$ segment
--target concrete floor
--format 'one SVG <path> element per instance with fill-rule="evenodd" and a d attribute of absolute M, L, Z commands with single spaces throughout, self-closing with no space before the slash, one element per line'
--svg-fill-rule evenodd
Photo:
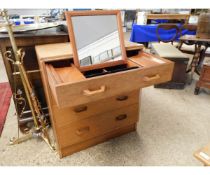
<path fill-rule="evenodd" d="M 40 140 L 32 139 L 18 145 L 10 146 L 8 145 L 10 137 L 17 136 L 17 122 L 13 102 L 11 103 L 4 129 L 0 141 L 0 165 L 64 165 L 62 166 L 69 165 L 108 165 L 115 166 L 119 165 L 156 166 L 160 165 L 165 166 L 172 165 L 176 166 L 180 165 L 191 166 L 201 165 L 202 164 L 193 157 L 193 152 L 210 142 L 210 129 L 209 125 L 210 121 L 210 94 L 209 90 L 202 90 L 198 96 L 193 95 L 195 85 L 195 81 L 199 78 L 195 76 L 192 84 L 186 86 L 185 90 L 174 90 L 156 89 L 153 87 L 144 88 L 142 93 L 141 104 L 140 119 L 137 131 L 122 136 L 84 150 L 62 159 L 59 159 L 57 153 L 52 152 L 46 144 Z M 0 82 L 7 80 L 2 61 L 0 57 Z"/>

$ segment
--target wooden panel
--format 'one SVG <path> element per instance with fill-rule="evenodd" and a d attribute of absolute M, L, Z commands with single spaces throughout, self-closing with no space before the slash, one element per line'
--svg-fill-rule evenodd
<path fill-rule="evenodd" d="M 98 115 L 92 117 L 87 119 L 81 120 L 79 122 L 75 122 L 62 127 L 61 128 L 59 127 L 58 135 L 60 142 L 61 147 L 66 147 L 70 145 L 75 144 L 106 133 L 110 131 L 136 123 L 138 120 L 138 104 L 134 104 L 127 107 L 126 107 L 109 112 L 108 112 Z"/>
<path fill-rule="evenodd" d="M 54 68 L 54 71 L 51 71 L 51 69 L 47 68 L 47 72 L 49 79 L 49 83 L 54 97 L 59 107 L 63 107 L 74 106 L 99 100 L 107 98 L 124 92 L 131 91 L 136 90 L 134 89 L 145 87 L 170 80 L 172 75 L 173 67 L 173 62 L 155 57 L 148 54 L 137 56 L 130 60 L 137 66 L 140 68 L 135 69 L 106 75 L 90 78 L 83 78 L 79 70 L 76 70 L 74 66 L 65 67 L 61 68 L 65 71 L 70 72 L 73 68 L 79 76 L 78 81 L 76 81 L 76 77 L 72 83 L 71 80 L 71 75 L 63 77 L 63 74 L 59 73 L 60 69 Z M 57 74 L 57 77 L 60 77 L 60 80 L 56 81 L 53 74 Z M 89 90 L 90 94 L 85 93 Z"/>
<path fill-rule="evenodd" d="M 132 92 L 130 92 L 122 93 L 117 96 L 116 96 L 109 98 L 104 99 L 96 102 L 85 104 L 73 107 L 59 108 L 55 105 L 54 105 L 52 110 L 53 110 L 54 115 L 56 116 L 55 119 L 57 126 L 62 126 L 83 119 L 99 114 L 101 114 L 105 112 L 123 108 L 132 104 L 137 104 L 139 101 L 139 89 Z"/>
<path fill-rule="evenodd" d="M 175 19 L 173 20 L 177 19 L 176 20 L 182 19 L 186 20 L 186 24 L 187 23 L 190 16 L 189 14 L 147 14 L 147 19 Z"/>
<path fill-rule="evenodd" d="M 140 50 L 144 49 L 144 45 L 142 44 L 132 42 L 128 41 L 125 40 L 124 44 L 125 44 L 126 51 L 139 50 Z"/>
<path fill-rule="evenodd" d="M 124 134 L 131 132 L 136 130 L 136 124 L 133 124 L 131 125 L 114 130 L 110 132 L 105 133 L 107 134 L 101 135 L 96 137 L 80 143 L 78 144 L 71 145 L 67 147 L 61 149 L 60 154 L 60 158 L 74 153 L 87 148 L 91 146 L 95 145 L 108 140 L 112 138 L 117 137 Z"/>
<path fill-rule="evenodd" d="M 185 36 L 181 36 L 180 39 L 182 41 L 187 41 L 200 42 L 198 41 L 203 42 L 210 42 L 210 39 L 206 38 L 197 38 L 196 35 L 183 35 Z"/>
<path fill-rule="evenodd" d="M 59 60 L 69 58 L 73 58 L 72 48 L 70 43 L 68 42 L 66 43 L 58 43 L 54 44 L 40 45 L 35 47 L 35 48 L 37 52 L 38 59 L 44 59 L 45 61 L 50 60 Z"/>
<path fill-rule="evenodd" d="M 73 56 L 72 47 L 70 42 L 66 42 L 64 43 L 56 43 L 52 44 L 38 45 L 35 47 L 37 54 L 38 59 L 46 61 L 53 61 L 60 60 L 64 59 L 73 58 Z M 130 51 L 141 50 L 145 47 L 141 44 L 139 44 L 128 41 L 125 41 L 125 45 L 126 51 Z"/>

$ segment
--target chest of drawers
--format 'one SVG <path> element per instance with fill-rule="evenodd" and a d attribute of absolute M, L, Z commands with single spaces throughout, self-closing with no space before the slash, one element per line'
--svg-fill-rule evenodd
<path fill-rule="evenodd" d="M 139 113 L 141 88 L 171 80 L 173 68 L 173 63 L 169 61 L 146 53 L 142 51 L 137 55 L 129 58 L 127 68 L 136 68 L 133 69 L 88 78 L 75 67 L 72 60 L 68 58 L 66 52 L 62 51 L 63 45 L 60 49 L 60 56 L 56 51 L 55 55 L 45 57 L 42 53 L 45 47 L 50 47 L 42 45 L 35 48 L 39 59 L 39 64 L 41 71 L 42 79 L 44 86 L 50 113 L 51 120 L 59 154 L 62 157 L 69 155 L 73 153 L 109 139 L 136 130 L 136 124 L 139 120 Z M 58 51 L 59 45 L 56 46 Z"/>

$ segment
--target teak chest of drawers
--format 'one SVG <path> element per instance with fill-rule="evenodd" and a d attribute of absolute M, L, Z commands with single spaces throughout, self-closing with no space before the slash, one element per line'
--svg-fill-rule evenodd
<path fill-rule="evenodd" d="M 111 138 L 136 130 L 136 124 L 139 119 L 139 108 L 140 104 L 139 99 L 141 92 L 141 88 L 171 80 L 173 68 L 173 62 L 142 52 L 135 56 L 129 58 L 127 68 L 136 67 L 133 69 L 90 78 L 86 78 L 74 65 L 72 60 L 68 56 L 68 51 L 62 48 L 68 47 L 71 48 L 69 43 L 62 43 L 64 44 L 35 46 L 38 59 L 47 100 L 54 133 L 56 139 L 57 147 L 60 157 L 64 157 L 73 153 L 104 141 Z M 48 53 L 52 47 L 51 52 L 47 55 L 43 52 L 47 47 Z M 51 54 L 56 47 L 55 54 Z"/>

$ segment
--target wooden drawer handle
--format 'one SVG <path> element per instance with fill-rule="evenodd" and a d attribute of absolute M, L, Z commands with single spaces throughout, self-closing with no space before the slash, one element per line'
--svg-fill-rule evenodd
<path fill-rule="evenodd" d="M 126 114 L 122 114 L 120 115 L 119 115 L 115 118 L 118 122 L 119 121 L 123 120 L 127 118 L 127 115 Z"/>
<path fill-rule="evenodd" d="M 99 88 L 99 89 L 91 91 L 92 90 L 86 89 L 88 90 L 83 90 L 83 94 L 87 96 L 96 95 L 94 94 L 103 93 L 106 89 L 106 87 L 104 85 Z"/>
<path fill-rule="evenodd" d="M 158 74 L 155 75 L 150 77 L 148 76 L 146 76 L 142 79 L 145 79 L 143 80 L 147 82 L 159 79 L 160 77 L 160 75 Z"/>
<path fill-rule="evenodd" d="M 76 131 L 77 136 L 78 134 L 79 136 L 84 134 L 90 131 L 90 127 L 88 126 L 80 128 Z"/>
<path fill-rule="evenodd" d="M 119 96 L 115 99 L 118 101 L 123 101 L 128 99 L 128 96 L 124 95 L 120 95 L 122 96 Z"/>
<path fill-rule="evenodd" d="M 79 113 L 87 110 L 87 106 L 78 106 L 74 108 L 74 111 L 77 113 Z"/>

